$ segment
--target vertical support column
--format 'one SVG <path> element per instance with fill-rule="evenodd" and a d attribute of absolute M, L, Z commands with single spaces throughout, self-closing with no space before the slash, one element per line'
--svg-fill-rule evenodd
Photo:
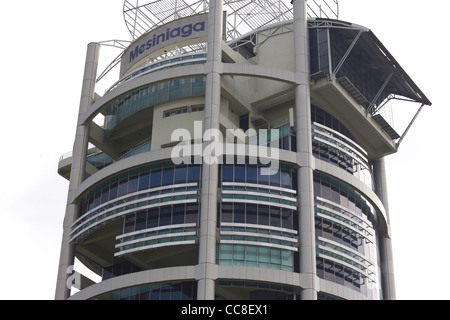
<path fill-rule="evenodd" d="M 299 238 L 300 244 L 299 251 L 300 261 L 299 263 L 301 276 L 305 285 L 301 290 L 301 300 L 317 300 L 318 285 L 316 267 L 316 251 L 315 238 L 314 205 L 313 173 L 315 164 L 312 152 L 311 119 L 310 89 L 309 80 L 309 43 L 306 4 L 306 0 L 293 0 L 292 2 L 294 9 L 294 31 L 295 61 L 296 75 L 298 83 L 295 92 L 296 127 L 297 149 L 297 162 L 300 166 L 298 170 L 298 191 L 299 213 Z"/>
<path fill-rule="evenodd" d="M 73 196 L 77 189 L 84 180 L 86 160 L 89 138 L 89 126 L 78 123 L 76 133 L 73 149 L 68 198 L 63 226 L 63 235 L 62 239 L 59 265 L 55 296 L 56 301 L 66 299 L 70 296 L 70 288 L 66 285 L 67 279 L 71 274 L 67 274 L 68 267 L 74 265 L 75 255 L 75 250 L 74 245 L 69 243 L 71 228 L 76 216 L 77 209 L 77 205 L 72 202 Z M 88 45 L 86 59 L 78 119 L 85 113 L 94 101 L 96 77 L 98 64 L 100 45 L 96 43 L 92 43 Z"/>
<path fill-rule="evenodd" d="M 380 235 L 380 251 L 381 263 L 382 281 L 383 295 L 385 300 L 396 300 L 396 294 L 393 259 L 392 242 L 389 234 L 385 235 Z M 379 158 L 374 163 L 374 174 L 376 190 L 376 193 L 382 202 L 386 212 L 388 229 L 390 226 L 388 194 L 386 175 L 386 167 L 384 158 Z"/>
<path fill-rule="evenodd" d="M 206 163 L 203 160 L 202 173 L 201 202 L 199 244 L 198 287 L 198 300 L 215 300 L 215 281 L 217 277 L 218 269 L 216 262 L 216 239 L 218 188 L 219 163 Z M 206 83 L 205 106 L 204 130 L 220 130 L 220 118 L 221 74 L 222 43 L 223 7 L 222 0 L 212 0 L 210 4 L 208 19 L 208 50 L 206 67 Z"/>

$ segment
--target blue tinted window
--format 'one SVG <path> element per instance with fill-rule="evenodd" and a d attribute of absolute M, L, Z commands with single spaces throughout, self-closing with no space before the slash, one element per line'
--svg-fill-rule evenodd
<path fill-rule="evenodd" d="M 292 188 L 291 172 L 282 170 L 281 173 L 281 185 L 284 187 L 288 188 Z"/>
<path fill-rule="evenodd" d="M 234 222 L 237 223 L 245 223 L 245 204 L 243 203 L 234 203 Z"/>
<path fill-rule="evenodd" d="M 108 200 L 109 193 L 109 189 L 110 188 L 106 187 L 102 189 L 101 202 L 102 203 L 106 203 Z"/>
<path fill-rule="evenodd" d="M 253 166 L 247 166 L 247 183 L 257 183 L 257 167 Z"/>
<path fill-rule="evenodd" d="M 160 295 L 159 288 L 155 289 L 153 289 L 150 294 L 150 300 L 160 300 Z"/>
<path fill-rule="evenodd" d="M 159 226 L 163 226 L 171 224 L 171 217 L 172 207 L 170 206 L 166 206 L 161 208 L 160 217 L 160 221 Z"/>
<path fill-rule="evenodd" d="M 170 300 L 170 295 L 171 287 L 168 285 L 163 285 L 161 288 L 160 296 L 160 300 Z"/>
<path fill-rule="evenodd" d="M 163 169 L 162 185 L 171 185 L 173 184 L 174 176 L 174 169 L 172 168 L 167 168 Z"/>
<path fill-rule="evenodd" d="M 261 167 L 259 168 L 258 169 L 258 183 L 261 184 L 269 184 L 269 175 L 265 175 L 261 173 L 266 173 L 264 169 L 264 172 Z"/>
<path fill-rule="evenodd" d="M 277 207 L 270 207 L 270 225 L 276 227 L 281 227 L 281 218 L 280 213 L 281 209 Z"/>
<path fill-rule="evenodd" d="M 176 167 L 175 170 L 175 182 L 176 184 L 181 183 L 185 183 L 186 181 L 186 177 L 187 167 Z"/>
<path fill-rule="evenodd" d="M 156 170 L 158 171 L 152 171 L 150 180 L 151 182 L 151 188 L 153 188 L 161 186 L 161 170 Z"/>
<path fill-rule="evenodd" d="M 99 192 L 97 193 L 96 194 L 94 200 L 94 207 L 96 207 L 100 205 L 101 197 L 101 193 Z"/>
<path fill-rule="evenodd" d="M 182 300 L 182 285 L 183 284 L 179 283 L 172 286 L 171 296 L 170 300 Z"/>
<path fill-rule="evenodd" d="M 270 185 L 275 186 L 280 186 L 280 170 L 277 170 L 274 174 L 270 176 Z"/>
<path fill-rule="evenodd" d="M 136 231 L 145 229 L 146 228 L 146 224 L 147 214 L 146 210 L 144 210 L 139 212 L 138 211 L 136 218 L 136 225 L 135 229 Z"/>
<path fill-rule="evenodd" d="M 188 171 L 188 182 L 198 182 L 200 179 L 200 166 L 189 166 Z"/>
<path fill-rule="evenodd" d="M 113 183 L 110 188 L 109 195 L 109 200 L 115 199 L 117 196 L 117 191 L 118 185 L 117 183 Z"/>
<path fill-rule="evenodd" d="M 128 183 L 128 193 L 132 193 L 137 191 L 138 185 L 138 176 L 136 175 L 132 177 L 131 177 Z"/>
<path fill-rule="evenodd" d="M 144 285 L 146 286 L 141 286 L 141 288 L 139 298 L 141 300 L 149 300 L 149 290 L 150 290 L 148 285 Z"/>
<path fill-rule="evenodd" d="M 249 204 L 249 203 L 245 206 L 247 207 L 246 222 L 248 224 L 257 224 L 257 205 L 255 204 Z"/>
<path fill-rule="evenodd" d="M 183 204 L 181 205 L 174 205 L 173 209 L 173 213 L 172 224 L 180 224 L 184 223 L 184 217 L 185 205 Z"/>
<path fill-rule="evenodd" d="M 148 189 L 149 187 L 149 180 L 150 174 L 148 173 L 142 174 L 142 172 L 139 178 L 139 191 Z"/>
<path fill-rule="evenodd" d="M 233 182 L 233 165 L 223 165 L 222 168 L 222 180 L 225 182 Z"/>
<path fill-rule="evenodd" d="M 294 210 L 283 208 L 282 211 L 282 226 L 283 228 L 292 229 L 294 228 L 293 215 Z"/>
<path fill-rule="evenodd" d="M 235 181 L 238 182 L 245 182 L 245 165 L 236 165 L 235 168 Z"/>
<path fill-rule="evenodd" d="M 153 209 L 149 209 L 148 214 L 147 224 L 147 228 L 153 228 L 158 226 L 159 214 L 159 208 L 151 208 Z"/>
<path fill-rule="evenodd" d="M 269 207 L 264 205 L 259 205 L 258 209 L 259 213 L 259 219 L 258 224 L 265 225 L 269 225 Z"/>
<path fill-rule="evenodd" d="M 118 191 L 118 197 L 125 195 L 127 192 L 128 179 L 126 178 L 124 179 L 123 179 L 119 182 Z"/>
<path fill-rule="evenodd" d="M 134 232 L 135 222 L 135 214 L 130 214 L 126 216 L 125 220 L 124 233 Z"/>

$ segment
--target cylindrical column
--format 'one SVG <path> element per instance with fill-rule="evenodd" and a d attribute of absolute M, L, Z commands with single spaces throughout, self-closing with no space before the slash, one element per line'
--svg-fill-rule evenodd
<path fill-rule="evenodd" d="M 380 235 L 380 252 L 381 264 L 382 280 L 383 296 L 385 300 L 396 300 L 396 293 L 394 272 L 393 255 L 391 235 L 387 234 L 385 235 Z M 390 227 L 388 193 L 386 175 L 386 167 L 384 158 L 379 158 L 374 163 L 374 174 L 376 190 L 376 193 L 382 202 L 386 212 L 387 225 Z"/>
<path fill-rule="evenodd" d="M 298 82 L 295 93 L 296 129 L 297 146 L 298 180 L 299 224 L 299 255 L 300 259 L 299 263 L 301 275 L 306 285 L 302 288 L 301 297 L 304 300 L 317 300 L 317 283 L 315 237 L 313 175 L 314 167 L 314 159 L 312 153 L 311 122 L 310 88 L 309 83 L 309 46 L 306 4 L 306 0 L 293 0 L 292 3 L 294 7 L 294 25 L 295 67 L 296 75 Z"/>
<path fill-rule="evenodd" d="M 217 204 L 218 198 L 217 191 L 219 168 L 219 164 L 215 162 L 211 163 L 204 159 L 202 169 L 201 205 L 199 238 L 198 295 L 199 300 L 215 300 L 215 281 L 217 276 L 216 253 Z M 204 130 L 211 132 L 214 136 L 214 131 L 218 132 L 220 125 L 220 119 L 221 79 L 220 69 L 222 54 L 222 49 L 221 44 L 222 40 L 223 8 L 222 0 L 210 1 L 210 8 L 208 18 L 208 51 L 206 67 L 206 84 L 205 105 Z"/>
<path fill-rule="evenodd" d="M 67 274 L 68 267 L 74 265 L 75 255 L 75 247 L 69 243 L 71 228 L 76 216 L 77 209 L 77 205 L 70 200 L 75 191 L 84 180 L 86 160 L 89 138 L 89 127 L 82 124 L 78 123 L 73 149 L 68 198 L 63 226 L 63 233 L 57 282 L 56 286 L 55 299 L 60 300 L 70 297 L 70 288 L 66 284 L 69 274 Z M 78 120 L 86 112 L 94 100 L 96 78 L 98 63 L 100 45 L 96 43 L 92 43 L 88 45 L 79 111 Z"/>

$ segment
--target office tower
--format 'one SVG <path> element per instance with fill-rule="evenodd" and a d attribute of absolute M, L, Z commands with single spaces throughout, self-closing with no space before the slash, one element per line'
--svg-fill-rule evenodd
<path fill-rule="evenodd" d="M 389 215 L 384 158 L 396 152 L 403 137 L 389 123 L 382 111 L 391 100 L 402 99 L 424 106 L 432 104 L 370 29 L 328 16 L 314 17 L 312 5 L 303 0 L 285 1 L 198 1 L 194 3 L 179 1 L 152 1 L 138 8 L 125 0 L 124 17 L 133 39 L 112 66 L 120 62 L 120 77 L 102 97 L 95 91 L 101 43 L 89 43 L 74 148 L 71 154 L 60 159 L 59 174 L 70 180 L 56 295 L 57 299 L 69 298 L 72 279 L 81 290 L 69 299 L 148 299 L 157 300 L 270 299 L 274 300 L 357 299 L 396 299 Z M 98 284 L 83 277 L 72 277 L 75 258 L 103 278 Z"/>

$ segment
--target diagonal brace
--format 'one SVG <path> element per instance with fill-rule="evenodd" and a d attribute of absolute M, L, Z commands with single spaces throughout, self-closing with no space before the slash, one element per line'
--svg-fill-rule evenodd
<path fill-rule="evenodd" d="M 337 66 L 333 72 L 332 76 L 334 79 L 336 75 L 339 71 L 349 55 L 353 49 L 360 37 L 363 31 L 364 30 L 360 30 L 350 46 Z"/>
<path fill-rule="evenodd" d="M 416 120 L 423 108 L 424 108 L 425 104 L 422 104 L 415 115 L 412 120 L 409 124 L 405 131 L 396 145 L 397 145 L 397 149 L 398 149 L 401 143 L 412 126 L 413 124 Z"/>
<path fill-rule="evenodd" d="M 368 109 L 367 109 L 370 114 L 371 110 L 375 108 L 376 102 L 379 98 L 386 87 L 388 83 L 389 83 L 395 72 L 395 70 L 391 72 L 389 76 L 388 76 L 378 92 L 371 103 Z"/>

